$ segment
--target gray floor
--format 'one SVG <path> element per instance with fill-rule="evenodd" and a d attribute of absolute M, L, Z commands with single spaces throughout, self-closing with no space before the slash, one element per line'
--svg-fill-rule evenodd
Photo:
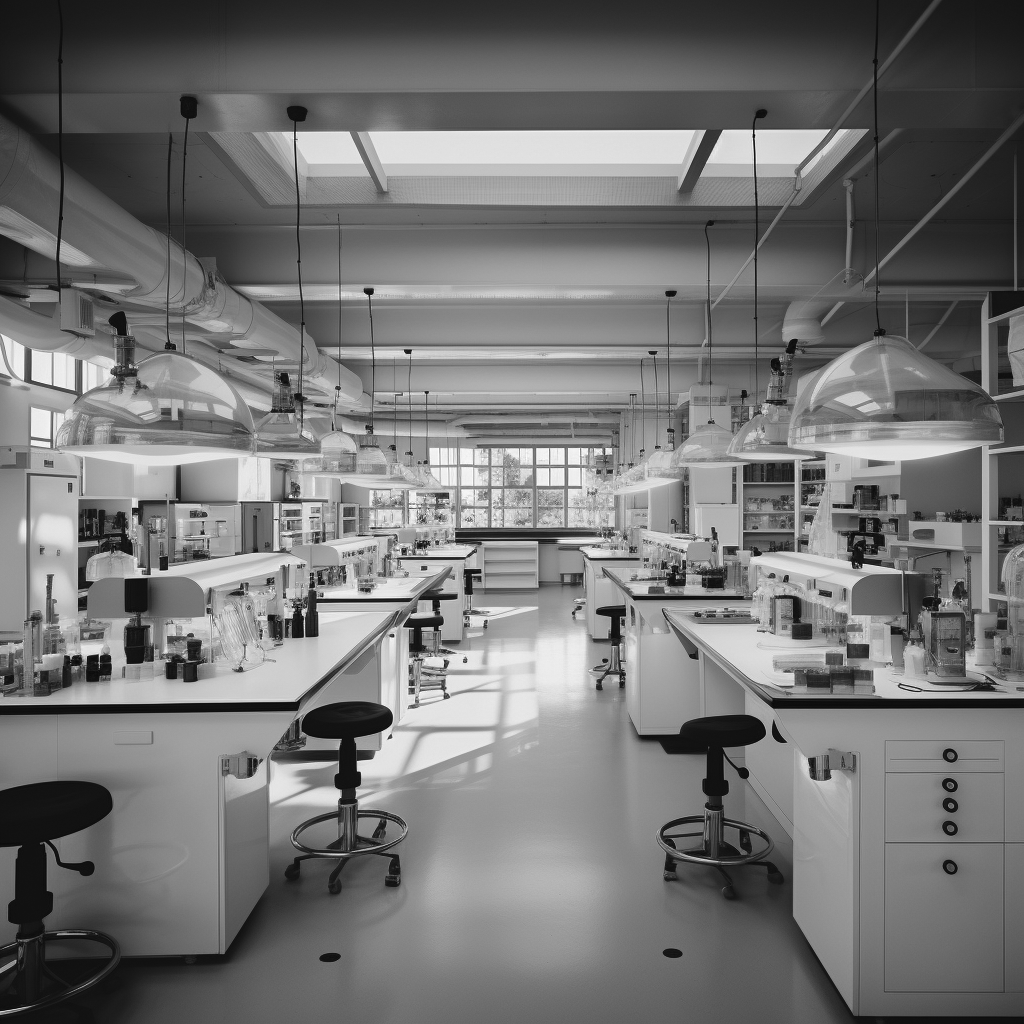
<path fill-rule="evenodd" d="M 584 622 L 569 618 L 574 587 L 543 587 L 538 593 L 477 596 L 477 604 L 507 607 L 486 630 L 463 644 L 470 662 L 455 661 L 451 698 L 412 712 L 375 760 L 363 763 L 362 802 L 395 811 L 410 821 L 410 836 L 400 848 L 404 880 L 397 890 L 383 886 L 386 862 L 376 857 L 346 868 L 341 895 L 326 893 L 327 864 L 305 865 L 301 880 L 287 883 L 281 874 L 289 858 L 288 831 L 300 820 L 332 806 L 333 765 L 274 764 L 271 886 L 225 957 L 189 966 L 180 961 L 126 961 L 102 990 L 47 1019 L 109 1024 L 226 1021 L 259 1024 L 295 1018 L 409 1024 L 510 1021 L 756 1020 L 816 1024 L 853 1019 L 804 940 L 790 913 L 791 850 L 786 836 L 751 790 L 733 776 L 728 811 L 764 826 L 776 839 L 786 886 L 769 886 L 762 871 L 738 872 L 740 899 L 726 902 L 713 872 L 680 869 L 680 881 L 666 884 L 653 834 L 664 820 L 701 808 L 702 758 L 666 755 L 657 742 L 639 740 L 628 719 L 619 688 L 596 691 L 586 671 L 608 649 L 587 639 Z M 679 960 L 662 956 L 666 946 L 683 950 Z M 341 954 L 337 962 L 320 962 L 323 953 Z"/>

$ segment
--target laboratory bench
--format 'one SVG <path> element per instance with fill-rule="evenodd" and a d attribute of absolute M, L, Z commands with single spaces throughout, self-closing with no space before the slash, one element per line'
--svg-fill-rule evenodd
<path fill-rule="evenodd" d="M 375 701 L 398 711 L 405 665 L 387 665 L 395 659 L 401 611 L 337 612 L 323 609 L 318 637 L 288 641 L 268 651 L 265 663 L 236 674 L 225 664 L 211 677 L 191 683 L 160 678 L 77 684 L 44 697 L 0 698 L 0 777 L 5 787 L 50 780 L 87 779 L 106 787 L 113 796 L 113 811 L 98 825 L 55 842 L 64 860 L 93 860 L 96 874 L 86 879 L 73 872 L 50 871 L 49 884 L 55 898 L 50 928 L 96 928 L 116 936 L 126 956 L 223 954 L 269 884 L 268 760 L 275 745 L 297 717 L 322 704 L 348 700 Z M 15 849 L 0 850 L 0 903 L 13 897 Z M 0 924 L 0 943 L 13 939 L 14 925 Z M 369 745 L 379 750 L 380 734 Z"/>
<path fill-rule="evenodd" d="M 442 602 L 440 612 L 444 619 L 441 634 L 442 642 L 461 642 L 464 637 L 465 584 L 464 571 L 476 556 L 477 544 L 455 544 L 442 547 L 429 548 L 425 553 L 395 556 L 395 564 L 415 578 L 429 577 L 447 569 L 448 574 L 439 588 L 443 593 L 456 595 L 454 599 Z M 429 602 L 421 602 L 419 610 L 424 612 L 432 610 Z"/>
<path fill-rule="evenodd" d="M 623 636 L 623 649 L 626 672 L 626 706 L 630 719 L 638 735 L 661 735 L 676 734 L 684 722 L 699 716 L 699 683 L 695 666 L 680 656 L 679 643 L 666 624 L 663 609 L 676 607 L 735 608 L 749 611 L 749 603 L 741 592 L 690 586 L 667 587 L 662 580 L 631 580 L 633 575 L 643 575 L 642 571 L 605 565 L 604 574 L 618 593 L 618 602 L 625 606 L 625 630 Z"/>
<path fill-rule="evenodd" d="M 593 640 L 606 640 L 609 635 L 610 618 L 597 615 L 597 607 L 621 603 L 621 598 L 614 584 L 604 573 L 605 566 L 615 566 L 625 569 L 635 569 L 641 566 L 642 560 L 640 555 L 625 548 L 615 548 L 608 546 L 588 546 L 580 549 L 584 568 L 584 591 L 587 632 Z"/>
<path fill-rule="evenodd" d="M 994 691 L 962 690 L 917 679 L 906 681 L 885 667 L 874 667 L 874 694 L 812 693 L 773 670 L 773 656 L 796 648 L 750 624 L 700 621 L 677 607 L 663 613 L 699 678 L 701 715 L 750 714 L 764 721 L 767 738 L 733 753 L 745 761 L 751 784 L 793 840 L 793 916 L 852 1013 L 861 1016 L 1018 1016 L 1024 1013 L 1024 800 L 1024 695 L 1013 683 L 998 683 Z M 920 692 L 899 688 L 900 681 L 920 688 Z"/>

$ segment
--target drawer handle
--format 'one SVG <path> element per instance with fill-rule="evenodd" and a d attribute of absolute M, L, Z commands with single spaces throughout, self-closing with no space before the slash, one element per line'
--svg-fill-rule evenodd
<path fill-rule="evenodd" d="M 950 778 L 946 778 L 942 780 L 942 785 L 945 791 L 952 793 L 958 791 L 958 783 L 956 779 Z"/>
<path fill-rule="evenodd" d="M 944 760 L 950 763 L 956 762 L 958 759 L 958 753 L 952 748 L 946 748 L 942 755 Z"/>
<path fill-rule="evenodd" d="M 948 859 L 943 862 L 942 866 L 945 873 L 952 875 L 957 873 L 958 867 L 955 861 Z"/>
<path fill-rule="evenodd" d="M 957 811 L 959 806 L 957 800 L 948 797 L 943 800 L 942 806 L 949 814 Z"/>
<path fill-rule="evenodd" d="M 942 829 L 945 834 L 949 836 L 955 836 L 958 832 L 958 827 L 955 822 L 948 820 L 943 822 Z"/>

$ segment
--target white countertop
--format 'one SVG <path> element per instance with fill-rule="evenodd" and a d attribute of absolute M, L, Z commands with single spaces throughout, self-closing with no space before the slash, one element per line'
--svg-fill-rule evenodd
<path fill-rule="evenodd" d="M 890 668 L 873 666 L 875 695 L 787 693 L 791 688 L 793 675 L 785 676 L 772 670 L 772 660 L 775 655 L 823 651 L 825 647 L 804 645 L 759 632 L 755 624 L 710 623 L 694 620 L 691 612 L 669 607 L 664 609 L 665 619 L 686 634 L 696 645 L 738 681 L 774 707 L 871 707 L 901 703 L 924 707 L 1024 707 L 1024 690 L 1018 691 L 1015 682 L 999 682 L 997 691 L 966 691 L 954 686 L 940 686 L 928 681 L 894 674 Z M 899 683 L 922 688 L 922 692 L 901 689 Z"/>
<path fill-rule="evenodd" d="M 697 601 L 718 601 L 743 602 L 747 599 L 742 592 L 728 589 L 709 589 L 695 585 L 669 587 L 664 580 L 630 581 L 629 577 L 635 570 L 606 567 L 603 572 L 613 583 L 634 600 L 667 601 L 677 600 L 690 602 Z M 663 588 L 664 593 L 650 594 L 651 586 Z"/>
<path fill-rule="evenodd" d="M 588 546 L 579 549 L 584 558 L 597 561 L 611 560 L 632 560 L 638 563 L 642 562 L 642 556 L 636 552 L 631 553 L 625 550 L 602 547 Z"/>
<path fill-rule="evenodd" d="M 445 581 L 450 571 L 450 567 L 440 567 L 435 575 L 427 576 L 412 576 L 401 578 L 391 578 L 377 577 L 377 585 L 371 593 L 360 593 L 354 585 L 318 588 L 319 599 L 325 602 L 363 603 L 370 605 L 382 603 L 406 604 L 416 600 L 420 594 Z"/>
<path fill-rule="evenodd" d="M 469 558 L 477 549 L 477 545 L 453 545 L 445 547 L 430 547 L 426 553 L 394 556 L 401 561 L 417 561 L 425 559 L 442 559 L 455 560 Z"/>
<path fill-rule="evenodd" d="M 360 653 L 389 627 L 395 613 L 384 609 L 366 612 L 320 612 L 320 637 L 285 641 L 282 646 L 269 650 L 266 663 L 238 673 L 232 671 L 225 662 L 215 676 L 192 683 L 160 677 L 134 681 L 122 679 L 93 683 L 80 682 L 45 697 L 0 697 L 0 714 L 121 713 L 135 711 L 252 711 L 297 709 L 309 696 L 336 674 L 340 666 Z M 162 673 L 163 661 L 156 662 L 156 670 Z"/>

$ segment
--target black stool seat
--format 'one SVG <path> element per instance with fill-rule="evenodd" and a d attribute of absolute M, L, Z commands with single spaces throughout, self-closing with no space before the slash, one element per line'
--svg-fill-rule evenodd
<path fill-rule="evenodd" d="M 95 783 L 76 781 L 54 781 L 19 786 L 0 791 L 0 847 L 16 847 L 60 838 L 84 830 L 106 817 L 112 810 L 112 799 L 108 790 Z"/>
<path fill-rule="evenodd" d="M 744 746 L 758 742 L 766 736 L 766 728 L 759 718 L 746 715 L 726 715 L 705 717 L 685 722 L 680 730 L 680 736 L 698 743 L 714 747 L 723 747 Z"/>
<path fill-rule="evenodd" d="M 625 616 L 625 605 L 617 605 L 615 606 L 601 606 L 596 609 L 596 614 L 612 618 L 620 618 Z"/>
<path fill-rule="evenodd" d="M 464 568 L 463 571 L 464 579 L 468 581 L 476 579 L 482 578 L 482 570 L 478 568 Z"/>
<path fill-rule="evenodd" d="M 308 735 L 319 738 L 340 739 L 352 739 L 377 733 L 389 728 L 393 721 L 392 712 L 385 706 L 371 702 L 352 701 L 330 704 L 317 708 L 302 717 L 302 729 Z"/>
<path fill-rule="evenodd" d="M 445 623 L 443 617 L 432 612 L 424 612 L 422 613 L 413 613 L 408 616 L 405 624 L 407 628 L 420 629 L 428 629 L 441 626 Z"/>
<path fill-rule="evenodd" d="M 455 593 L 437 591 L 429 591 L 421 596 L 421 600 L 427 600 L 435 602 L 450 600 L 454 600 L 459 596 Z"/>

